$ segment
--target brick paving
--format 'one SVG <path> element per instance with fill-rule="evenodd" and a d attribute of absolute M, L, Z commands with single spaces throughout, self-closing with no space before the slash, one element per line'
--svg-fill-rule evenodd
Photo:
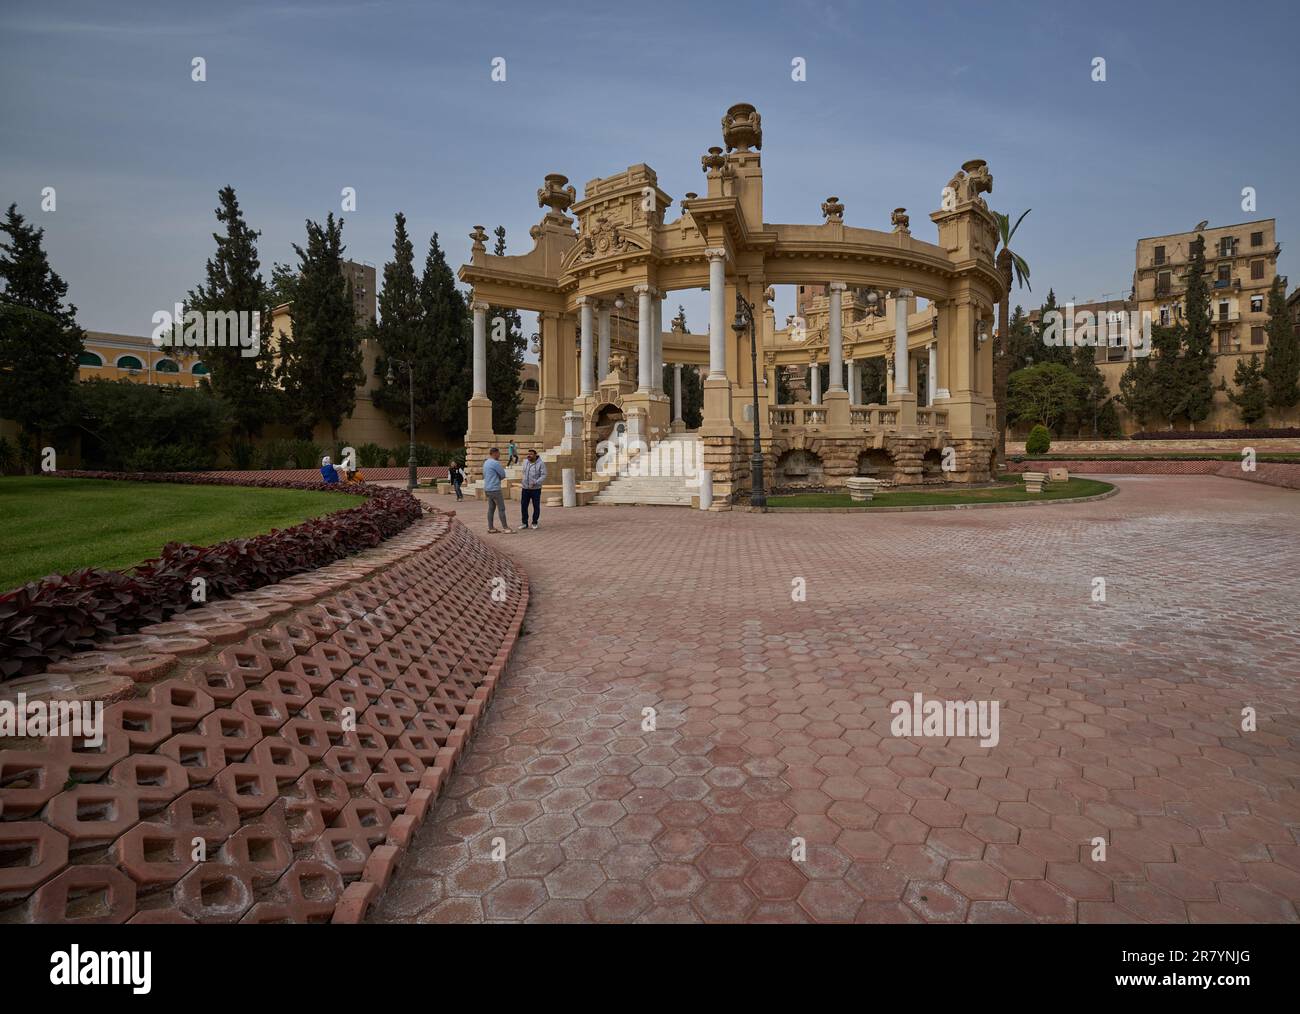
<path fill-rule="evenodd" d="M 532 594 L 523 637 L 482 724 L 370 919 L 392 921 L 1296 922 L 1300 893 L 1300 632 L 1296 631 L 1300 498 L 1294 492 L 1213 477 L 1122 476 L 1120 495 L 1097 503 L 1011 510 L 871 515 L 704 514 L 666 507 L 544 509 L 542 530 L 484 537 L 527 570 Z M 892 736 L 890 704 L 919 691 L 927 698 L 1000 701 L 1000 742 Z M 485 505 L 465 504 L 458 517 L 482 534 Z M 1242 708 L 1256 709 L 1258 731 L 1242 732 Z M 806 602 L 791 601 L 794 578 L 807 579 Z M 1091 602 L 1095 577 L 1106 579 L 1106 603 Z M 656 708 L 656 731 L 642 731 L 642 709 Z M 791 861 L 793 838 L 807 841 L 806 861 Z M 1092 860 L 1093 838 L 1106 839 L 1106 861 Z"/>

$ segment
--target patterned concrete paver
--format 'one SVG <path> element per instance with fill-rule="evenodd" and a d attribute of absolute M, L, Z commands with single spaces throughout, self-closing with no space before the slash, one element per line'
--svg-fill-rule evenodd
<path fill-rule="evenodd" d="M 1014 510 L 875 515 L 709 515 L 670 508 L 546 509 L 541 530 L 487 537 L 529 572 L 533 598 L 517 653 L 485 721 L 372 918 L 383 921 L 933 921 L 937 922 L 1296 921 L 1300 892 L 1300 635 L 1297 628 L 1300 496 L 1216 477 L 1119 477 L 1121 495 L 1093 504 Z M 918 691 L 927 698 L 1000 701 L 1000 743 L 985 749 L 972 739 L 895 738 L 889 705 Z M 465 504 L 460 517 L 482 532 L 481 504 Z M 1258 731 L 1242 732 L 1242 708 L 1255 708 Z M 791 601 L 794 579 L 806 579 L 806 602 Z M 1106 579 L 1106 603 L 1091 601 L 1097 577 Z M 643 708 L 656 709 L 656 731 L 643 731 Z M 791 861 L 793 838 L 806 841 L 804 862 Z M 1108 843 L 1105 862 L 1092 859 L 1095 837 Z"/>

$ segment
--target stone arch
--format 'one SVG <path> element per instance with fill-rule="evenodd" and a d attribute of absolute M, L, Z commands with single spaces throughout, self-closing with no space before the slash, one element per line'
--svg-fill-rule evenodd
<path fill-rule="evenodd" d="M 819 487 L 823 485 L 824 477 L 824 463 L 820 454 L 810 448 L 795 447 L 780 454 L 775 462 L 773 474 L 775 485 L 779 487 Z"/>
<path fill-rule="evenodd" d="M 892 481 L 895 477 L 896 464 L 890 452 L 882 448 L 869 448 L 860 452 L 857 457 L 856 474 L 885 481 Z"/>
<path fill-rule="evenodd" d="M 612 402 L 599 404 L 593 409 L 589 417 L 587 444 L 589 451 L 589 468 L 594 471 L 602 454 L 601 447 L 604 442 L 616 442 L 620 432 L 626 429 L 626 420 L 621 406 Z"/>
<path fill-rule="evenodd" d="M 923 477 L 927 479 L 940 479 L 944 478 L 943 465 L 943 451 L 938 448 L 931 448 L 923 455 L 921 464 Z"/>

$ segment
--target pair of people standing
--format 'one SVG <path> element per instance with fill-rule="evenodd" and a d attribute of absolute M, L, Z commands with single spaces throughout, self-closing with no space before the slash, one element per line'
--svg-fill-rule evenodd
<path fill-rule="evenodd" d="M 501 481 L 506 477 L 505 468 L 500 461 L 500 449 L 493 447 L 483 465 L 484 491 L 489 503 L 488 522 L 488 533 L 500 532 L 512 533 L 506 521 L 504 494 L 501 488 Z M 546 466 L 534 449 L 529 449 L 522 467 L 521 484 L 521 527 L 526 530 L 529 526 L 528 516 L 530 502 L 532 506 L 532 529 L 539 529 L 541 491 L 546 479 Z M 495 528 L 495 519 L 499 512 L 502 529 Z"/>

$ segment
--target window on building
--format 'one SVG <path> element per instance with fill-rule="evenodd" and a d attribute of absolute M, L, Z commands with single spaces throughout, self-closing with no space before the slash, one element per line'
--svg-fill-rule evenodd
<path fill-rule="evenodd" d="M 1169 326 L 1170 322 L 1170 311 L 1168 307 L 1161 307 L 1160 312 L 1160 322 L 1161 326 Z"/>
<path fill-rule="evenodd" d="M 1251 247 L 1258 247 L 1263 245 L 1263 231 L 1251 232 Z"/>
<path fill-rule="evenodd" d="M 1265 275 L 1265 264 L 1263 260 L 1256 260 L 1251 263 L 1251 280 L 1262 280 Z"/>
<path fill-rule="evenodd" d="M 1265 329 L 1261 326 L 1255 326 L 1251 328 L 1251 346 L 1260 346 L 1264 345 L 1264 335 Z"/>
<path fill-rule="evenodd" d="M 1156 283 L 1156 291 L 1157 295 L 1169 294 L 1171 285 L 1171 272 L 1167 271 L 1162 271 L 1157 274 Z"/>
<path fill-rule="evenodd" d="M 1225 300 L 1219 302 L 1218 307 L 1219 311 L 1218 316 L 1220 320 L 1229 320 L 1230 310 L 1229 302 Z"/>
<path fill-rule="evenodd" d="M 1233 351 L 1233 345 L 1232 334 L 1228 331 L 1222 331 L 1219 337 L 1219 353 L 1228 353 Z"/>
<path fill-rule="evenodd" d="M 121 355 L 116 362 L 116 367 L 119 369 L 137 371 L 145 369 L 142 362 L 138 357 L 132 355 Z"/>
<path fill-rule="evenodd" d="M 154 367 L 155 371 L 161 373 L 179 373 L 180 369 L 178 364 L 173 360 L 164 358 L 157 361 Z"/>
<path fill-rule="evenodd" d="M 1227 264 L 1221 264 L 1217 267 L 1216 274 L 1216 286 L 1224 286 L 1230 283 L 1231 277 L 1231 265 Z"/>
<path fill-rule="evenodd" d="M 102 357 L 95 353 L 89 351 L 85 351 L 78 355 L 78 365 L 82 367 L 97 368 L 104 366 Z"/>
<path fill-rule="evenodd" d="M 192 375 L 204 376 L 208 375 L 209 371 L 207 367 L 201 362 L 195 362 L 191 369 Z"/>
<path fill-rule="evenodd" d="M 1232 237 L 1222 237 L 1219 242 L 1219 253 L 1220 257 L 1231 257 L 1233 254 L 1236 240 Z"/>
<path fill-rule="evenodd" d="M 1261 295 L 1253 295 L 1250 300 L 1250 310 L 1254 313 L 1263 312 L 1264 308 L 1264 297 Z"/>
<path fill-rule="evenodd" d="M 1165 263 L 1165 248 L 1162 244 L 1158 246 L 1154 247 L 1154 263 L 1157 265 L 1161 265 Z"/>

